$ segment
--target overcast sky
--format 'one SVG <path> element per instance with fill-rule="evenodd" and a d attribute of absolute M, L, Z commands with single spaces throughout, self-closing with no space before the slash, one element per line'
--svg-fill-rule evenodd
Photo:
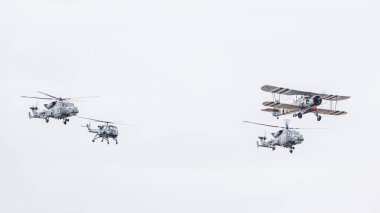
<path fill-rule="evenodd" d="M 228 1 L 220 0 L 187 1 L 177 0 L 145 1 L 90 1 L 72 0 L 40 1 L 0 0 L 0 110 L 1 114 L 0 155 L 0 212 L 13 213 L 76 213 L 131 212 L 135 213 L 254 212 L 275 213 L 334 212 L 380 212 L 380 146 L 378 138 L 379 127 L 380 13 L 380 2 L 361 0 L 318 0 L 263 1 L 247 0 Z M 287 149 L 279 148 L 275 151 L 256 148 L 256 138 L 266 132 L 268 136 L 274 129 L 244 124 L 243 119 L 277 125 L 284 124 L 267 113 L 261 112 L 261 102 L 271 100 L 272 96 L 259 90 L 264 83 L 301 90 L 353 96 L 350 100 L 338 104 L 338 109 L 348 111 L 348 115 L 337 117 L 324 116 L 318 123 L 314 115 L 305 115 L 302 120 L 290 118 L 292 127 L 327 127 L 331 130 L 303 130 L 305 140 L 291 155 Z M 67 126 L 60 121 L 29 120 L 27 115 L 30 106 L 38 104 L 41 108 L 45 102 L 19 98 L 23 95 L 37 96 L 37 91 L 44 91 L 50 94 L 65 97 L 97 95 L 102 97 L 75 103 L 79 107 L 80 115 L 105 120 L 123 121 L 132 125 L 119 127 L 119 145 L 91 141 L 93 136 L 80 126 L 87 122 L 73 117 Z"/>

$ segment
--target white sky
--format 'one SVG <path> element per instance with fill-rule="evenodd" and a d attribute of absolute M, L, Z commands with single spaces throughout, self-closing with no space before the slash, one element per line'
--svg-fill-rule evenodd
<path fill-rule="evenodd" d="M 12 213 L 31 212 L 40 213 L 161 212 L 165 213 L 222 212 L 294 212 L 380 212 L 379 194 L 380 180 L 378 130 L 380 34 L 380 2 L 359 0 L 281 1 L 218 1 L 214 0 L 192 1 L 171 0 L 159 1 L 40 1 L 0 0 L 0 110 L 1 114 L 0 155 L 0 212 Z M 338 105 L 339 109 L 349 111 L 348 116 L 336 117 L 324 116 L 319 124 L 314 115 L 306 115 L 303 120 L 293 119 L 290 125 L 304 127 L 328 127 L 332 130 L 303 131 L 305 142 L 297 147 L 292 155 L 285 149 L 271 150 L 257 149 L 255 142 L 258 136 L 275 130 L 241 123 L 246 120 L 276 124 L 283 124 L 268 114 L 260 112 L 262 102 L 272 98 L 259 90 L 264 83 L 304 90 L 353 96 L 350 100 Z M 35 100 L 20 99 L 19 95 L 34 95 L 40 90 L 62 97 L 97 95 L 102 97 L 77 103 L 81 115 L 100 119 L 124 121 L 134 125 L 120 127 L 119 146 L 91 142 L 93 135 L 79 127 L 87 122 L 73 118 L 66 127 L 59 121 L 28 120 L 29 107 L 36 104 Z"/>

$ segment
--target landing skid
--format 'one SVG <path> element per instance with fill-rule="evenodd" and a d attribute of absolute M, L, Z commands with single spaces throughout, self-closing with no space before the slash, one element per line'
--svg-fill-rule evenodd
<path fill-rule="evenodd" d="M 103 142 L 105 139 L 107 142 L 107 144 L 110 144 L 109 139 L 107 137 L 103 137 L 95 136 L 92 141 L 93 142 L 95 142 L 95 140 L 101 138 L 101 142 Z M 118 143 L 117 139 L 113 138 L 116 143 L 117 145 Z"/>

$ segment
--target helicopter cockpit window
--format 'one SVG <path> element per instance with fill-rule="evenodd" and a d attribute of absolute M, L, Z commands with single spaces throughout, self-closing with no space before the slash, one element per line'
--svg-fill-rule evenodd
<path fill-rule="evenodd" d="M 297 136 L 300 134 L 297 132 L 288 132 L 288 136 L 292 137 L 293 136 Z"/>
<path fill-rule="evenodd" d="M 73 107 L 75 105 L 72 103 L 67 103 L 69 102 L 65 103 L 67 107 Z"/>
<path fill-rule="evenodd" d="M 109 126 L 109 129 L 112 131 L 117 132 L 117 128 L 114 126 Z"/>

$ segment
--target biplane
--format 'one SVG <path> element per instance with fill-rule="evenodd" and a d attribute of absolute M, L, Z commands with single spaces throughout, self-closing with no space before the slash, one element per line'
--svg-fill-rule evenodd
<path fill-rule="evenodd" d="M 318 122 L 322 118 L 320 114 L 331 115 L 344 115 L 348 113 L 344 111 L 338 111 L 336 108 L 339 101 L 345 100 L 350 98 L 350 96 L 342 96 L 336 95 L 322 94 L 311 92 L 302 91 L 279 87 L 267 85 L 260 88 L 266 92 L 272 93 L 273 101 L 265 102 L 264 101 L 263 105 L 269 108 L 262 109 L 262 111 L 271 112 L 274 117 L 278 118 L 284 115 L 293 114 L 293 117 L 297 117 L 301 119 L 304 114 L 310 113 L 314 113 L 316 115 Z M 281 103 L 281 95 L 295 96 L 295 100 L 293 97 L 293 103 L 289 104 L 285 103 Z M 324 109 L 318 108 L 322 103 L 323 100 L 330 101 L 330 109 Z"/>

